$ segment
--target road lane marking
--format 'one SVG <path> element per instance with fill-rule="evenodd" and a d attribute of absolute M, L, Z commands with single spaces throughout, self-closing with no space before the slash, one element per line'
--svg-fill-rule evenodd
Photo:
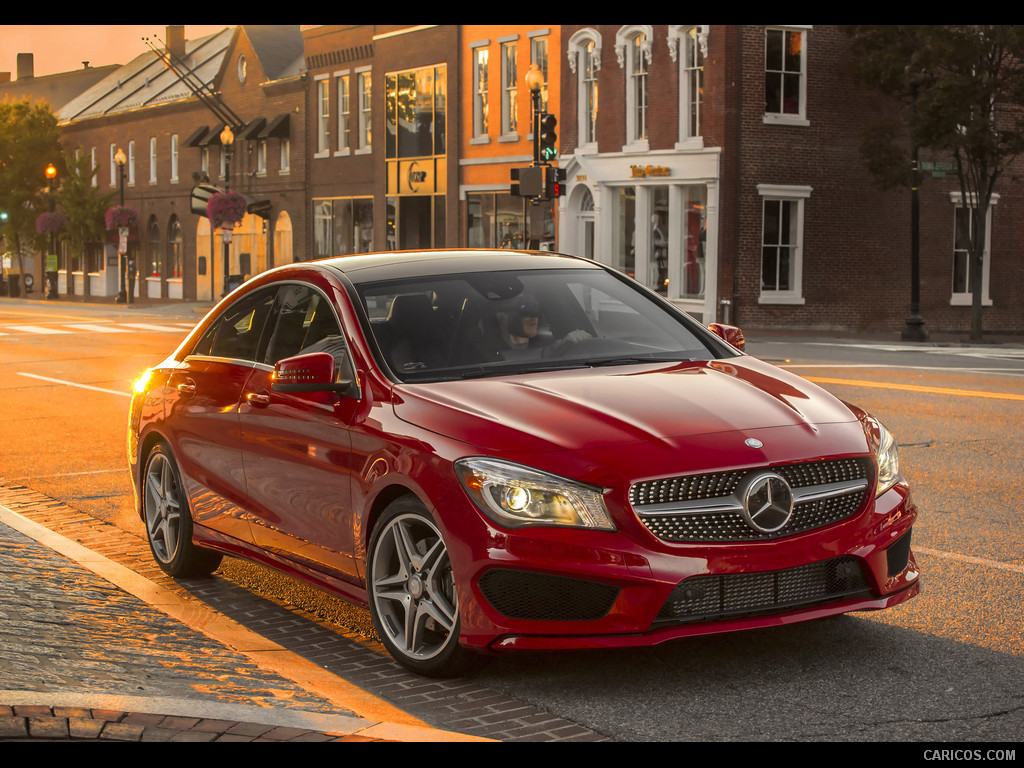
<path fill-rule="evenodd" d="M 921 393 L 938 394 L 963 397 L 973 397 L 1017 401 L 1024 401 L 1024 394 L 1002 393 L 905 384 L 819 377 L 805 377 L 808 381 L 819 384 L 826 384 L 841 385 L 870 388 L 889 389 Z"/>
<path fill-rule="evenodd" d="M 941 558 L 954 560 L 967 563 L 975 564 L 1018 573 L 1024 573 L 1024 566 L 965 555 L 941 551 L 914 545 L 912 548 L 915 554 L 922 553 L 934 556 Z"/>
<path fill-rule="evenodd" d="M 139 330 L 143 330 L 180 333 L 180 328 L 172 326 L 166 326 L 142 323 L 126 323 L 122 326 Z"/>
<path fill-rule="evenodd" d="M 23 372 L 17 372 L 18 375 L 67 386 L 75 387 L 127 397 L 131 397 L 131 392 L 113 390 L 75 382 L 64 380 Z"/>
<path fill-rule="evenodd" d="M 66 330 L 30 325 L 19 325 L 15 326 L 7 326 L 7 328 L 29 333 L 48 335 L 49 334 L 66 334 L 72 332 Z"/>
<path fill-rule="evenodd" d="M 69 324 L 66 326 L 78 330 L 82 330 L 103 333 L 123 333 L 128 332 L 126 329 L 110 325 L 86 324 Z"/>

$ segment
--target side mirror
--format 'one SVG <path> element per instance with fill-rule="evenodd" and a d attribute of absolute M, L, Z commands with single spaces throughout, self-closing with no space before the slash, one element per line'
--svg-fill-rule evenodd
<path fill-rule="evenodd" d="M 335 392 L 341 395 L 355 396 L 357 389 L 354 379 L 335 380 L 335 360 L 331 354 L 324 352 L 314 352 L 280 360 L 275 366 L 271 389 L 278 392 L 298 393 L 305 392 Z"/>
<path fill-rule="evenodd" d="M 709 330 L 740 351 L 744 351 L 745 347 L 745 339 L 742 330 L 738 327 L 721 323 L 709 323 L 707 326 Z"/>

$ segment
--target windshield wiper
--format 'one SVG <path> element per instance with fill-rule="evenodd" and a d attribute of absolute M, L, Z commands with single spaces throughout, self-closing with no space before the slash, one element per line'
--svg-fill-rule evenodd
<path fill-rule="evenodd" d="M 692 362 L 694 358 L 675 355 L 669 356 L 616 357 L 589 359 L 583 361 L 583 364 L 590 367 L 598 367 L 618 365 L 653 363 L 667 363 Z"/>

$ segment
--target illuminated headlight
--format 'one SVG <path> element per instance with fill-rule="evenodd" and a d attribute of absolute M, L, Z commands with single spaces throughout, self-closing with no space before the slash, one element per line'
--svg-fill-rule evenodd
<path fill-rule="evenodd" d="M 578 527 L 605 530 L 615 530 L 600 490 L 563 478 L 504 461 L 482 458 L 469 458 L 455 462 L 455 469 L 463 485 L 476 505 L 495 522 L 508 527 L 520 527 L 533 525 Z"/>
<path fill-rule="evenodd" d="M 897 448 L 895 438 L 878 420 L 866 414 L 861 420 L 869 443 L 873 451 L 876 464 L 879 472 L 876 490 L 876 496 L 892 487 L 899 480 L 899 464 Z"/>

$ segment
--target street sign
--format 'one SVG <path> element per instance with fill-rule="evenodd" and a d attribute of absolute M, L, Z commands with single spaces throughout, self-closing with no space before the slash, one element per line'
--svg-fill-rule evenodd
<path fill-rule="evenodd" d="M 942 178 L 948 173 L 957 171 L 957 167 L 955 161 L 919 161 L 918 166 L 920 171 L 929 173 L 935 178 Z"/>

